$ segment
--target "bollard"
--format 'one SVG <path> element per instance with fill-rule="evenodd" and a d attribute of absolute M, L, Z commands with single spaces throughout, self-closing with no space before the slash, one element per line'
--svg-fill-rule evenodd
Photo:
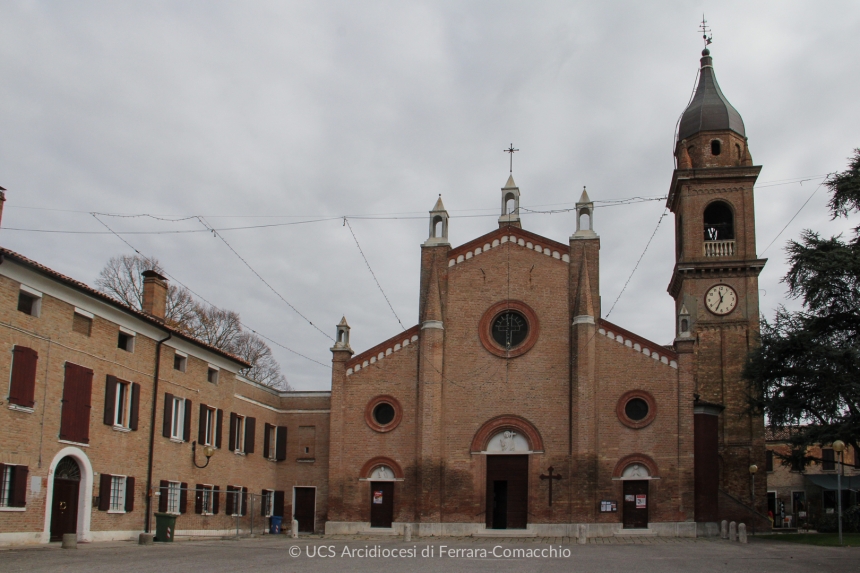
<path fill-rule="evenodd" d="M 412 532 L 412 528 L 411 524 L 405 524 L 404 527 L 404 541 L 407 542 L 411 542 Z"/>
<path fill-rule="evenodd" d="M 578 525 L 578 531 L 577 540 L 578 544 L 587 544 L 587 527 L 584 525 Z"/>
<path fill-rule="evenodd" d="M 62 549 L 77 549 L 77 535 L 74 533 L 66 533 L 68 534 L 63 534 L 62 539 Z"/>
<path fill-rule="evenodd" d="M 738 532 L 739 542 L 744 544 L 748 543 L 747 533 L 746 529 L 746 525 L 744 523 L 740 523 L 738 527 Z"/>
<path fill-rule="evenodd" d="M 737 541 L 737 527 L 736 522 L 732 521 L 729 525 L 729 540 L 732 541 Z"/>
<path fill-rule="evenodd" d="M 727 539 L 728 537 L 728 523 L 725 519 L 721 521 L 720 530 L 720 535 L 722 539 Z"/>
<path fill-rule="evenodd" d="M 291 537 L 295 539 L 299 537 L 298 526 L 298 521 L 295 519 L 292 520 L 291 529 Z"/>
<path fill-rule="evenodd" d="M 139 533 L 139 545 L 154 545 L 154 534 L 150 533 Z"/>

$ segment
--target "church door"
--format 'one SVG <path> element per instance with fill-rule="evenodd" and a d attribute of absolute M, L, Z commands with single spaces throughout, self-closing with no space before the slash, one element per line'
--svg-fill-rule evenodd
<path fill-rule="evenodd" d="M 644 529 L 648 527 L 648 501 L 649 481 L 645 480 L 625 480 L 623 483 L 624 502 L 623 503 L 623 528 L 639 528 Z"/>
<path fill-rule="evenodd" d="M 527 525 L 528 499 L 528 455 L 487 455 L 486 514 L 486 527 L 496 529 L 525 529 Z"/>
<path fill-rule="evenodd" d="M 77 532 L 79 490 L 80 480 L 80 470 L 76 461 L 70 457 L 65 457 L 60 461 L 55 470 L 52 505 L 50 536 L 50 541 L 61 541 L 64 534 Z"/>
<path fill-rule="evenodd" d="M 391 528 L 393 521 L 393 498 L 394 482 L 371 482 L 371 527 Z"/>
<path fill-rule="evenodd" d="M 314 533 L 315 509 L 315 488 L 309 487 L 295 487 L 294 492 L 295 499 L 294 506 L 294 517 L 298 522 L 298 531 L 301 533 Z"/>

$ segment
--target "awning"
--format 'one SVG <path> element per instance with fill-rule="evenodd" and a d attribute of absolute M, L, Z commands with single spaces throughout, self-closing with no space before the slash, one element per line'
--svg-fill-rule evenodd
<path fill-rule="evenodd" d="M 817 486 L 829 490 L 837 490 L 837 475 L 833 474 L 805 474 L 805 479 Z M 841 476 L 841 486 L 843 490 L 860 490 L 860 476 Z"/>

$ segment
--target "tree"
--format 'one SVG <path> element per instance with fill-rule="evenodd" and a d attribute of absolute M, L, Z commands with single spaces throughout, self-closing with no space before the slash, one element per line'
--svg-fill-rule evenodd
<path fill-rule="evenodd" d="M 265 385 L 281 390 L 291 389 L 268 345 L 256 333 L 242 331 L 240 315 L 234 311 L 222 309 L 196 300 L 188 289 L 171 284 L 168 288 L 165 321 L 167 325 L 216 348 L 232 354 L 251 364 L 249 368 L 241 370 L 242 375 Z M 160 273 L 164 272 L 157 259 L 138 255 L 121 255 L 110 259 L 95 282 L 99 291 L 113 296 L 130 307 L 141 310 L 143 306 L 143 288 L 142 271 L 154 270 Z"/>
<path fill-rule="evenodd" d="M 772 429 L 793 427 L 790 441 L 796 452 L 793 457 L 804 456 L 805 464 L 814 458 L 805 455 L 807 446 L 832 443 L 838 438 L 857 449 L 860 441 L 860 226 L 853 228 L 853 236 L 846 241 L 841 235 L 824 238 L 814 231 L 805 230 L 798 241 L 790 241 L 787 246 L 790 268 L 784 279 L 791 297 L 802 301 L 803 311 L 791 312 L 780 306 L 772 322 L 763 319 L 759 347 L 750 354 L 745 370 L 745 376 L 750 384 L 753 408 L 765 414 Z M 860 149 L 856 149 L 847 170 L 827 179 L 825 184 L 832 193 L 828 206 L 834 219 L 860 211 Z M 790 463 L 790 457 L 786 456 L 783 463 Z"/>

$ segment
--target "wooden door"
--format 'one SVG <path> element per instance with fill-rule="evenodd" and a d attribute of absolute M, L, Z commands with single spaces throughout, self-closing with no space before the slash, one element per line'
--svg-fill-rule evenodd
<path fill-rule="evenodd" d="M 294 490 L 295 497 L 294 510 L 294 517 L 298 522 L 298 531 L 301 533 L 313 533 L 315 524 L 315 488 L 309 487 L 296 487 Z"/>
<path fill-rule="evenodd" d="M 486 524 L 488 528 L 503 529 L 523 529 L 527 528 L 528 508 L 528 455 L 489 455 L 487 459 L 487 482 L 486 487 L 487 503 Z"/>
<path fill-rule="evenodd" d="M 623 482 L 624 501 L 623 502 L 623 528 L 648 528 L 648 506 L 650 502 L 648 498 L 649 484 L 648 480 L 627 480 Z"/>
<path fill-rule="evenodd" d="M 393 501 L 394 482 L 371 482 L 371 497 L 370 501 L 371 505 L 370 518 L 371 527 L 391 528 L 393 521 Z"/>
<path fill-rule="evenodd" d="M 77 525 L 77 515 L 79 491 L 79 481 L 63 479 L 55 479 L 54 482 L 50 536 L 51 541 L 60 541 L 65 533 L 76 533 Z"/>

